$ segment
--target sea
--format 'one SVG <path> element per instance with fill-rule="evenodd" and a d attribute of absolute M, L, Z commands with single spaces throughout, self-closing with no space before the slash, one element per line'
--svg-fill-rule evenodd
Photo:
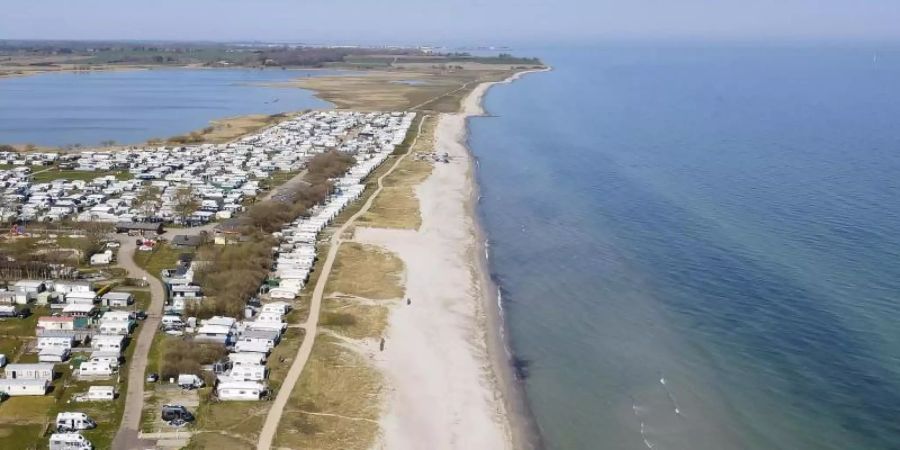
<path fill-rule="evenodd" d="M 792 43 L 664 43 L 640 42 L 532 50 L 554 69 L 491 88 L 484 102 L 490 116 L 470 119 L 469 145 L 477 160 L 480 218 L 489 242 L 489 266 L 501 293 L 505 332 L 533 415 L 547 449 L 674 450 L 776 449 L 793 450 L 868 450 L 900 448 L 900 45 L 888 44 Z"/>
<path fill-rule="evenodd" d="M 302 77 L 331 75 L 337 72 L 316 70 L 244 69 L 158 69 L 146 70 L 90 72 L 57 72 L 22 77 L 0 78 L 0 144 L 32 144 L 43 146 L 97 145 L 104 141 L 112 140 L 120 144 L 138 144 L 153 138 L 166 138 L 206 127 L 211 120 L 251 114 L 269 114 L 315 108 L 326 108 L 332 105 L 315 97 L 311 91 L 267 85 Z"/>

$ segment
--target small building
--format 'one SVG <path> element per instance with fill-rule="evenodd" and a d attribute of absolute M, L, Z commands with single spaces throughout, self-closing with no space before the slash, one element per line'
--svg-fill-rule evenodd
<path fill-rule="evenodd" d="M 48 380 L 33 379 L 8 379 L 0 379 L 0 391 L 9 396 L 38 396 L 45 395 L 49 389 L 50 383 Z"/>
<path fill-rule="evenodd" d="M 55 375 L 54 364 L 48 363 L 33 363 L 29 364 L 13 363 L 6 366 L 4 374 L 6 379 L 23 380 L 41 380 L 52 381 Z"/>
<path fill-rule="evenodd" d="M 108 292 L 101 297 L 101 305 L 109 307 L 127 307 L 134 303 L 134 297 L 132 293 L 126 292 Z"/>
<path fill-rule="evenodd" d="M 136 222 L 118 222 L 116 225 L 116 233 L 126 233 L 135 232 L 143 235 L 151 233 L 162 234 L 164 230 L 162 223 Z"/>
<path fill-rule="evenodd" d="M 263 383 L 248 381 L 226 381 L 218 383 L 216 390 L 217 395 L 220 400 L 260 400 L 266 393 L 266 387 Z"/>
<path fill-rule="evenodd" d="M 173 237 L 170 243 L 173 247 L 183 249 L 187 249 L 196 248 L 200 246 L 203 242 L 203 236 L 195 235 L 177 235 Z"/>

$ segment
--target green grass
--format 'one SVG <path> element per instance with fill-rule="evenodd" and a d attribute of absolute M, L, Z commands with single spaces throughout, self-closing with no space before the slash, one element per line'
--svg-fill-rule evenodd
<path fill-rule="evenodd" d="M 152 251 L 135 251 L 134 260 L 137 265 L 152 275 L 157 278 L 161 277 L 160 273 L 163 269 L 167 269 L 175 267 L 177 263 L 179 255 L 186 252 L 184 249 L 177 249 L 168 245 L 160 242 Z"/>
<path fill-rule="evenodd" d="M 44 183 L 60 179 L 69 180 L 77 180 L 90 181 L 103 176 L 113 175 L 116 179 L 121 181 L 133 178 L 132 174 L 126 171 L 88 171 L 66 170 L 51 169 L 46 171 L 33 174 L 31 179 L 35 183 Z"/>
<path fill-rule="evenodd" d="M 11 336 L 26 337 L 31 337 L 35 336 L 35 329 L 39 316 L 44 315 L 49 315 L 49 310 L 45 307 L 31 307 L 32 313 L 30 316 L 24 319 L 14 318 L 8 318 L 0 319 L 0 336 L 5 337 Z"/>

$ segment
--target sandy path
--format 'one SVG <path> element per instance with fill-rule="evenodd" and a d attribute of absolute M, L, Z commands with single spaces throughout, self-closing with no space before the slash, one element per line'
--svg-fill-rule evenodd
<path fill-rule="evenodd" d="M 485 289 L 475 253 L 478 247 L 476 226 L 469 207 L 475 189 L 469 152 L 465 146 L 467 117 L 482 114 L 481 101 L 483 95 L 493 83 L 482 83 L 465 99 L 460 113 L 441 115 L 435 133 L 435 151 L 451 155 L 450 164 L 437 164 L 432 173 L 415 191 L 420 201 L 422 225 L 418 231 L 356 228 L 356 241 L 383 246 L 403 259 L 406 269 L 406 296 L 413 300 L 410 306 L 403 305 L 392 309 L 384 352 L 378 356 L 377 363 L 388 381 L 386 413 L 382 416 L 382 440 L 377 447 L 390 450 L 437 449 L 513 449 L 513 436 L 498 383 L 493 371 L 485 336 L 487 323 L 483 301 Z"/>

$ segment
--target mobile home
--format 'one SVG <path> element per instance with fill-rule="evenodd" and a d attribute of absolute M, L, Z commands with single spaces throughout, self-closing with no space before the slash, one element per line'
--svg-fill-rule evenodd
<path fill-rule="evenodd" d="M 46 395 L 50 385 L 49 380 L 25 379 L 0 379 L 0 391 L 9 396 L 37 396 Z"/>

